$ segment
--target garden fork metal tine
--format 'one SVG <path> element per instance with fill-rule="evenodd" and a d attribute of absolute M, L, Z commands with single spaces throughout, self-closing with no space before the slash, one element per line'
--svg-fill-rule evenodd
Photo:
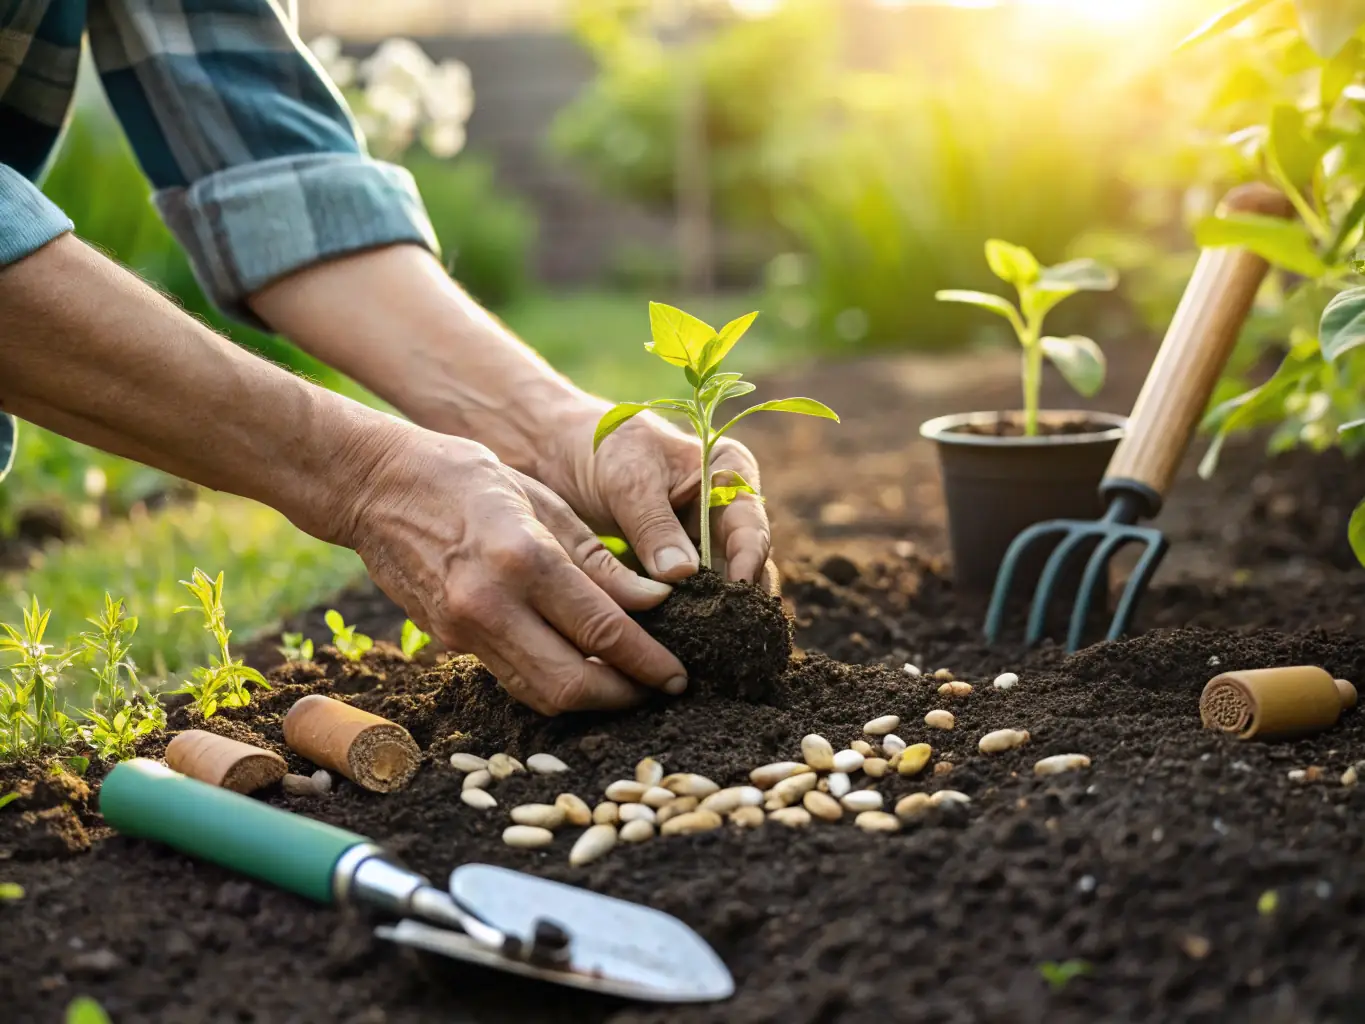
<path fill-rule="evenodd" d="M 1147 545 L 1121 595 L 1107 634 L 1111 640 L 1122 636 L 1130 626 L 1138 604 L 1169 547 L 1158 530 L 1136 526 L 1137 520 L 1156 516 L 1270 265 L 1261 257 L 1240 247 L 1204 249 L 1132 411 L 1125 433 L 1108 466 L 1099 490 L 1107 510 L 1099 521 L 1059 520 L 1035 524 L 1023 531 L 1010 546 L 998 572 L 985 623 L 986 638 L 993 643 L 1001 632 L 1010 586 L 1027 549 L 1041 538 L 1058 533 L 1065 534 L 1048 558 L 1034 592 L 1025 635 L 1030 645 L 1041 639 L 1047 624 L 1047 608 L 1069 560 L 1086 539 L 1099 540 L 1084 571 L 1068 625 L 1067 650 L 1079 647 L 1091 602 L 1113 556 L 1128 542 L 1141 542 Z M 1231 190 L 1218 212 L 1251 213 L 1266 217 L 1293 218 L 1295 209 L 1283 194 L 1267 186 L 1253 183 Z"/>

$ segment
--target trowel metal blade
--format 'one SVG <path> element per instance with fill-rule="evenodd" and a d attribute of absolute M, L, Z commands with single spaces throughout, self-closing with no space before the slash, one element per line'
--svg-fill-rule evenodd
<path fill-rule="evenodd" d="M 503 933 L 530 938 L 538 920 L 549 920 L 571 934 L 569 967 L 563 970 L 537 968 L 537 976 L 581 987 L 655 1002 L 700 1002 L 726 999 L 735 992 L 732 975 L 711 947 L 694 931 L 678 919 L 654 909 L 508 869 L 482 864 L 465 864 L 455 870 L 450 877 L 450 894 L 465 908 Z M 563 975 L 582 981 L 564 981 Z"/>

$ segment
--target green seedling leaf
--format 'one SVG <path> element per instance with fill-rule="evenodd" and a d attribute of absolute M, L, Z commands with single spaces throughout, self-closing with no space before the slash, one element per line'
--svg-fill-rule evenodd
<path fill-rule="evenodd" d="M 110 1018 L 99 1002 L 90 997 L 82 996 L 73 1000 L 67 1007 L 65 1018 L 65 1024 L 111 1024 Z"/>
<path fill-rule="evenodd" d="M 716 507 L 722 507 L 731 503 L 741 494 L 750 494 L 763 500 L 756 490 L 736 471 L 729 470 L 718 473 L 713 476 L 713 485 L 711 491 L 711 506 Z M 722 474 L 726 475 L 734 482 L 724 485 L 714 485 L 714 479 Z"/>
<path fill-rule="evenodd" d="M 1348 526 L 1348 539 L 1353 552 L 1360 563 L 1365 566 L 1365 501 L 1361 501 L 1354 510 L 1350 518 Z"/>
<path fill-rule="evenodd" d="M 1106 374 L 1106 361 L 1103 353 L 1095 341 L 1087 337 L 1076 335 L 1064 338 L 1049 336 L 1040 340 L 1044 354 L 1057 368 L 1064 378 L 1077 392 L 1086 397 L 1093 397 L 1103 385 Z"/>
<path fill-rule="evenodd" d="M 606 412 L 599 421 L 594 433 L 593 444 L 594 453 L 604 440 L 630 419 L 649 408 L 648 403 L 627 403 L 618 404 Z"/>
<path fill-rule="evenodd" d="M 1049 290 L 1094 291 L 1110 291 L 1117 287 L 1119 279 L 1118 272 L 1088 257 L 1068 261 L 1043 269 L 1037 283 L 1038 287 Z"/>
<path fill-rule="evenodd" d="M 3 809 L 6 805 L 19 799 L 19 792 L 9 792 L 4 794 L 0 794 L 0 809 Z"/>
<path fill-rule="evenodd" d="M 1262 916 L 1270 916 L 1274 914 L 1278 908 L 1279 903 L 1279 899 L 1277 891 L 1272 889 L 1264 891 L 1257 900 L 1257 911 Z"/>
<path fill-rule="evenodd" d="M 0 902 L 22 900 L 25 896 L 25 891 L 23 887 L 16 883 L 0 883 Z"/>
<path fill-rule="evenodd" d="M 619 559 L 623 558 L 630 550 L 630 544 L 624 539 L 619 537 L 599 535 L 599 540 L 608 551 L 615 557 Z"/>
<path fill-rule="evenodd" d="M 328 610 L 324 616 L 324 620 L 329 630 L 336 634 L 340 634 L 346 629 L 346 625 L 342 616 L 337 610 Z"/>
<path fill-rule="evenodd" d="M 1365 23 L 1365 0 L 1294 0 L 1303 34 L 1310 45 L 1323 59 L 1329 60 L 1336 56 Z"/>
<path fill-rule="evenodd" d="M 1353 254 L 1350 264 L 1353 272 L 1357 274 L 1365 274 L 1365 244 L 1357 246 Z M 1365 193 L 1362 193 L 1362 199 L 1365 199 Z"/>
<path fill-rule="evenodd" d="M 64 760 L 63 763 L 71 772 L 77 776 L 84 776 L 88 770 L 90 763 L 89 758 L 81 755 L 72 755 Z"/>
<path fill-rule="evenodd" d="M 700 372 L 699 359 L 704 348 L 717 334 L 715 330 L 699 319 L 677 308 L 652 301 L 649 306 L 652 340 L 645 348 L 667 362 L 680 367 L 690 367 L 694 372 Z"/>
<path fill-rule="evenodd" d="M 839 417 L 828 407 L 818 401 L 808 398 L 798 397 L 760 403 L 745 410 L 733 418 L 723 426 L 714 432 L 717 437 L 725 435 L 736 423 L 755 412 L 770 411 L 789 412 L 829 419 L 839 422 Z"/>
<path fill-rule="evenodd" d="M 1035 283 L 1039 278 L 1041 271 L 1038 261 L 1028 249 L 999 239 L 990 239 L 985 244 L 985 253 L 988 264 L 995 275 L 1005 281 L 1018 287 L 1024 287 Z"/>
<path fill-rule="evenodd" d="M 1017 311 L 1011 303 L 1002 297 L 989 293 L 971 290 L 948 289 L 935 292 L 935 298 L 939 301 L 972 305 L 989 310 L 1009 320 L 1015 326 L 1017 331 L 1022 332 L 1022 328 Z"/>
<path fill-rule="evenodd" d="M 400 647 L 405 657 L 410 660 L 431 642 L 431 637 L 414 624 L 409 618 L 403 624 L 400 637 Z"/>
<path fill-rule="evenodd" d="M 1319 105 L 1324 112 L 1330 111 L 1336 104 L 1346 89 L 1355 79 L 1360 69 L 1365 47 L 1358 38 L 1351 38 L 1343 48 L 1322 69 L 1320 80 Z"/>
<path fill-rule="evenodd" d="M 1343 355 L 1365 343 L 1365 287 L 1357 287 L 1339 293 L 1328 304 L 1322 316 L 1319 332 L 1319 341 L 1323 357 L 1330 361 L 1335 361 Z"/>
<path fill-rule="evenodd" d="M 1311 186 L 1319 164 L 1329 147 L 1329 143 L 1308 131 L 1305 114 L 1292 104 L 1278 104 L 1272 110 L 1269 123 L 1269 133 L 1266 154 L 1271 163 L 1271 169 L 1283 187 L 1307 192 Z"/>
<path fill-rule="evenodd" d="M 1327 273 L 1327 267 L 1315 250 L 1313 238 L 1302 223 L 1245 212 L 1204 218 L 1195 226 L 1195 237 L 1199 245 L 1206 248 L 1238 247 L 1244 248 L 1285 269 L 1310 277 L 1318 277 Z"/>
<path fill-rule="evenodd" d="M 750 327 L 759 314 L 755 311 L 738 318 L 726 324 L 714 338 L 707 342 L 701 354 L 700 360 L 701 372 L 707 374 L 716 369 Z"/>
<path fill-rule="evenodd" d="M 1079 959 L 1073 959 L 1061 962 L 1045 962 L 1039 965 L 1039 972 L 1054 992 L 1060 992 L 1073 980 L 1077 977 L 1091 973 L 1092 965 L 1087 961 Z"/>
<path fill-rule="evenodd" d="M 1365 218 L 1365 188 L 1360 194 L 1339 223 L 1324 258 L 1324 262 L 1335 263 L 1353 232 Z M 1365 272 L 1365 263 L 1356 257 L 1348 261 L 1355 274 Z M 1355 257 L 1361 255 L 1357 250 Z"/>
<path fill-rule="evenodd" d="M 1317 354 L 1311 351 L 1292 351 L 1287 355 L 1270 379 L 1261 385 L 1225 401 L 1207 413 L 1200 427 L 1216 432 L 1213 440 L 1198 467 L 1200 477 L 1207 480 L 1213 475 L 1227 438 L 1237 431 L 1282 421 L 1284 400 L 1313 369 Z"/>
<path fill-rule="evenodd" d="M 1241 0 L 1214 15 L 1178 44 L 1177 51 L 1186 49 L 1230 30 L 1245 21 L 1264 8 L 1279 0 Z"/>

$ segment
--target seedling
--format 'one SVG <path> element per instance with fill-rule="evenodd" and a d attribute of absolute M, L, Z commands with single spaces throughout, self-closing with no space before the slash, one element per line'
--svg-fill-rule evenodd
<path fill-rule="evenodd" d="M 16 901 L 24 898 L 25 894 L 24 888 L 20 885 L 16 883 L 0 883 L 0 902 L 11 901 Z"/>
<path fill-rule="evenodd" d="M 1269 917 L 1274 915 L 1278 909 L 1279 901 L 1278 892 L 1272 889 L 1263 892 L 1258 899 L 1257 904 L 1257 910 L 1260 915 L 1264 917 Z"/>
<path fill-rule="evenodd" d="M 63 759 L 60 763 L 52 766 L 52 774 L 62 774 L 64 770 L 68 771 L 78 777 L 83 777 L 89 768 L 90 759 L 82 755 L 72 755 Z"/>
<path fill-rule="evenodd" d="M 351 661 L 358 662 L 373 648 L 373 641 L 371 637 L 356 632 L 355 625 L 346 625 L 340 613 L 335 610 L 328 610 L 325 615 L 325 622 L 333 634 L 333 645 L 342 656 Z"/>
<path fill-rule="evenodd" d="M 278 649 L 279 653 L 290 663 L 307 663 L 312 661 L 314 656 L 314 645 L 312 639 L 305 639 L 302 633 L 284 633 L 281 638 L 282 644 Z"/>
<path fill-rule="evenodd" d="M 431 642 L 431 637 L 420 629 L 410 620 L 405 620 L 402 629 L 400 639 L 400 647 L 405 657 L 411 660 Z"/>
<path fill-rule="evenodd" d="M 975 305 L 1008 319 L 1023 349 L 1022 374 L 1026 436 L 1037 436 L 1042 360 L 1047 357 L 1076 391 L 1089 398 L 1098 392 L 1104 383 L 1106 368 L 1104 354 L 1091 338 L 1075 335 L 1064 338 L 1042 335 L 1044 317 L 1061 301 L 1081 291 L 1111 291 L 1117 286 L 1117 273 L 1091 259 L 1077 259 L 1044 268 L 1027 248 L 993 238 L 985 243 L 985 256 L 993 274 L 1015 287 L 1020 301 L 1017 307 L 998 295 L 973 290 L 941 290 L 936 293 L 937 300 Z"/>
<path fill-rule="evenodd" d="M 74 999 L 67 1007 L 65 1015 L 65 1024 L 111 1024 L 110 1018 L 99 1002 L 89 996 L 81 996 Z"/>
<path fill-rule="evenodd" d="M 722 362 L 755 320 L 757 311 L 731 321 L 718 331 L 699 319 L 673 307 L 652 301 L 649 307 L 652 341 L 644 347 L 667 363 L 682 368 L 693 393 L 691 399 L 657 399 L 641 403 L 629 402 L 616 405 L 602 416 L 594 433 L 594 449 L 629 420 L 645 410 L 665 410 L 682 414 L 690 422 L 700 441 L 700 483 L 699 550 L 702 567 L 712 567 L 710 509 L 732 503 L 740 494 L 758 495 L 754 488 L 736 472 L 727 470 L 727 483 L 717 485 L 711 464 L 716 443 L 744 418 L 759 411 L 783 411 L 837 420 L 838 416 L 825 405 L 813 399 L 800 397 L 763 402 L 744 410 L 719 427 L 712 426 L 716 410 L 722 402 L 753 392 L 756 386 L 743 380 L 741 373 L 719 371 Z"/>
<path fill-rule="evenodd" d="M 231 632 L 226 626 L 226 614 L 222 599 L 224 577 L 221 571 L 215 579 L 210 579 L 202 570 L 195 568 L 190 581 L 180 581 L 197 599 L 198 605 L 183 606 L 176 611 L 200 611 L 204 619 L 204 627 L 217 643 L 218 653 L 211 658 L 210 666 L 196 668 L 187 682 L 172 693 L 189 693 L 203 718 L 211 717 L 219 707 L 240 707 L 248 704 L 251 698 L 245 684 L 252 683 L 269 690 L 271 686 L 258 671 L 231 657 L 228 644 Z"/>
<path fill-rule="evenodd" d="M 1091 973 L 1092 965 L 1087 961 L 1080 959 L 1072 959 L 1061 962 L 1045 962 L 1039 965 L 1039 972 L 1054 992 L 1062 992 L 1074 978 Z"/>
<path fill-rule="evenodd" d="M 4 794 L 0 794 L 0 809 L 2 809 L 10 803 L 19 799 L 19 793 L 13 791 Z"/>
<path fill-rule="evenodd" d="M 90 724 L 83 730 L 87 740 L 102 758 L 121 761 L 134 755 L 137 740 L 165 724 L 165 710 L 143 689 L 141 693 L 135 665 L 129 656 L 131 639 L 137 628 L 138 618 L 126 615 L 122 599 L 115 600 L 106 592 L 103 615 L 86 620 L 96 628 L 81 635 L 82 647 L 90 659 L 97 684 L 93 707 L 82 714 Z"/>
<path fill-rule="evenodd" d="M 0 755 L 18 755 L 29 749 L 39 751 L 51 747 L 60 747 L 76 733 L 75 723 L 57 706 L 57 694 L 62 672 L 76 656 L 76 651 L 53 651 L 52 645 L 42 643 L 51 612 L 40 609 L 36 596 L 23 614 L 23 630 L 0 622 L 0 652 L 15 655 L 16 659 L 9 667 L 10 683 L 0 682 Z"/>

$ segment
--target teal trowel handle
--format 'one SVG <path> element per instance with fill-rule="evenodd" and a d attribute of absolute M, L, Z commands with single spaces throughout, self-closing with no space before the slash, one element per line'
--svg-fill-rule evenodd
<path fill-rule="evenodd" d="M 151 760 L 135 759 L 117 765 L 106 778 L 101 789 L 99 808 L 107 823 L 122 834 L 159 841 L 186 854 L 206 860 L 324 904 L 334 901 L 334 873 L 341 856 L 354 847 L 371 843 L 367 838 L 303 816 L 280 810 L 246 796 L 194 780 Z"/>

